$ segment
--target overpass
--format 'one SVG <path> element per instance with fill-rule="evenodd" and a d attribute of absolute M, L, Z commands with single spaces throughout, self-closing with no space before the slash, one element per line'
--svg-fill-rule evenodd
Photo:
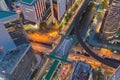
<path fill-rule="evenodd" d="M 51 67 L 50 68 L 50 69 L 46 76 L 44 76 L 46 77 L 41 80 L 51 80 L 51 79 L 53 76 L 60 63 L 62 62 L 70 64 L 72 64 L 72 62 L 67 60 L 67 58 L 69 54 L 69 52 L 73 46 L 76 42 L 77 40 L 76 36 L 72 35 L 63 35 L 61 40 L 57 47 L 52 51 L 50 55 L 44 55 L 47 57 L 55 60 Z"/>
<path fill-rule="evenodd" d="M 60 63 L 63 62 L 70 64 L 73 62 L 68 61 L 67 58 L 69 54 L 69 52 L 75 43 L 76 43 L 77 39 L 75 35 L 70 35 L 70 34 L 74 27 L 74 25 L 76 21 L 76 19 L 74 19 L 70 26 L 65 35 L 63 35 L 61 40 L 57 47 L 52 51 L 50 55 L 44 55 L 47 57 L 55 60 L 48 73 L 43 80 L 51 80 L 51 78 L 52 78 L 55 71 Z M 80 10 L 83 15 L 84 10 L 88 7 L 86 6 L 89 2 L 89 0 L 85 0 L 83 5 L 80 9 Z"/>

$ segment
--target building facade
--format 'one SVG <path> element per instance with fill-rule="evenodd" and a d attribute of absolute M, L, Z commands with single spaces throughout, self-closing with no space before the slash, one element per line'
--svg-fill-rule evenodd
<path fill-rule="evenodd" d="M 18 14 L 17 14 L 13 12 L 0 10 L 0 32 L 2 35 L 0 37 L 0 45 L 4 46 L 3 47 L 3 50 L 6 51 L 10 50 L 10 48 L 13 49 L 11 48 L 15 48 L 15 47 L 20 45 L 24 43 L 28 43 L 27 39 L 25 35 L 20 21 L 19 18 Z"/>
<path fill-rule="evenodd" d="M 22 3 L 22 11 L 25 18 L 25 19 L 36 23 L 37 22 L 38 22 L 43 19 L 44 14 L 46 9 L 46 5 L 45 0 L 23 0 L 21 1 Z"/>
<path fill-rule="evenodd" d="M 9 10 L 9 9 L 5 1 L 6 0 L 0 0 L 0 9 L 3 10 Z"/>
<path fill-rule="evenodd" d="M 12 12 L 0 10 L 0 80 L 2 79 L 3 80 L 30 80 L 30 77 L 32 73 L 35 69 L 37 64 L 37 60 L 34 54 L 34 52 L 32 48 L 31 49 L 31 45 L 26 42 L 26 38 L 24 36 L 23 31 L 22 33 L 23 29 L 21 27 L 19 20 L 19 18 L 17 14 Z"/>
<path fill-rule="evenodd" d="M 120 65 L 113 74 L 108 80 L 120 80 Z"/>
<path fill-rule="evenodd" d="M 5 28 L 4 24 L 9 22 L 15 19 L 17 18 L 15 17 L 18 17 L 16 13 L 6 11 L 0 10 L 0 44 L 3 48 L 3 52 L 6 52 L 11 49 L 16 47 L 16 46 L 13 40 L 10 35 L 6 29 L 6 26 Z"/>
<path fill-rule="evenodd" d="M 66 8 L 68 10 L 70 8 L 75 1 L 76 0 L 67 0 L 67 1 L 66 5 L 67 3 Z"/>
<path fill-rule="evenodd" d="M 52 15 L 53 19 L 55 19 L 59 21 L 61 20 L 65 13 L 72 5 L 75 1 L 76 0 L 50 0 L 51 7 Z"/>
<path fill-rule="evenodd" d="M 4 80 L 30 80 L 30 77 L 32 73 L 35 69 L 36 67 L 37 61 L 34 55 L 33 48 L 32 50 L 31 45 L 27 44 L 22 44 L 24 45 L 21 45 L 14 49 L 8 52 L 7 53 L 6 55 L 0 63 L 0 79 L 2 78 Z"/>
<path fill-rule="evenodd" d="M 11 11 L 12 9 L 12 0 L 0 0 L 0 10 L 10 11 L 9 10 Z"/>
<path fill-rule="evenodd" d="M 102 35 L 102 39 L 106 40 L 110 40 L 116 37 L 117 35 L 118 33 L 119 35 L 118 31 L 120 27 L 120 23 L 119 25 L 120 21 L 119 18 L 120 20 L 120 15 L 118 14 L 120 14 L 119 10 L 120 8 L 120 4 L 119 6 L 120 2 L 119 0 L 113 0 L 108 10 L 108 14 L 105 20 L 105 22 L 103 26 Z"/>

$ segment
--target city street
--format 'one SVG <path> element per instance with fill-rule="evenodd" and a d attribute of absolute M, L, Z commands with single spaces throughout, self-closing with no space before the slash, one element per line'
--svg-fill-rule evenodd
<path fill-rule="evenodd" d="M 120 65 L 115 63 L 114 63 L 104 59 L 93 53 L 83 41 L 79 35 L 81 33 L 80 30 L 80 25 L 81 25 L 79 21 L 79 19 L 81 15 L 81 12 L 80 14 L 81 11 L 79 11 L 77 16 L 76 17 L 75 30 L 77 37 L 79 41 L 82 46 L 88 53 L 89 54 L 94 57 L 94 58 L 107 65 L 112 67 L 116 68 Z"/>
<path fill-rule="evenodd" d="M 0 38 L 0 80 L 120 80 L 120 0 L 0 0 L 0 33 L 1 31 Z"/>
<path fill-rule="evenodd" d="M 48 71 L 51 66 L 53 61 L 48 58 L 42 63 L 44 65 L 40 68 L 38 70 L 36 76 L 32 79 L 34 80 L 38 80 L 43 78 L 44 76 L 44 74 L 45 76 L 47 72 L 46 71 L 47 69 Z"/>

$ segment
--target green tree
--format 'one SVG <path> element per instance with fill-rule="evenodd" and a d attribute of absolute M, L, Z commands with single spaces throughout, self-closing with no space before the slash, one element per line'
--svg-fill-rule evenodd
<path fill-rule="evenodd" d="M 48 30 L 47 25 L 47 23 L 45 22 L 40 22 L 39 25 L 39 31 L 47 31 Z"/>
<path fill-rule="evenodd" d="M 100 9 L 106 9 L 107 7 L 107 2 L 109 1 L 106 0 L 102 1 L 102 2 L 100 6 Z"/>

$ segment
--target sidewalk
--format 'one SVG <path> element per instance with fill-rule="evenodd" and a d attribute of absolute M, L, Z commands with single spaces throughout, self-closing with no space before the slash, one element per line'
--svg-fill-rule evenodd
<path fill-rule="evenodd" d="M 76 10 L 75 11 L 73 15 L 72 13 L 72 16 L 68 22 L 67 21 L 67 26 L 66 24 L 60 33 L 61 34 L 65 34 L 71 25 L 74 20 L 74 19 L 76 16 L 79 10 L 84 2 L 84 0 L 81 0 L 81 2 L 77 4 L 80 4 Z"/>

